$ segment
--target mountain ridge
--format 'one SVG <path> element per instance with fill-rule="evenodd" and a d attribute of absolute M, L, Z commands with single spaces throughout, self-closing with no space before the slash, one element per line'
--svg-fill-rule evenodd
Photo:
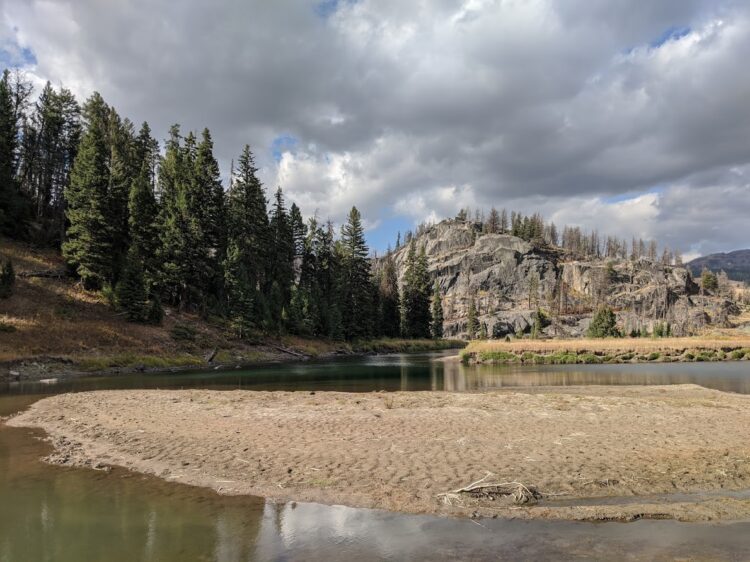
<path fill-rule="evenodd" d="M 691 271 L 696 276 L 700 274 L 704 267 L 716 273 L 724 271 L 730 279 L 738 281 L 750 282 L 750 249 L 742 249 L 729 252 L 723 252 L 715 253 L 700 257 L 690 261 L 686 265 Z"/>

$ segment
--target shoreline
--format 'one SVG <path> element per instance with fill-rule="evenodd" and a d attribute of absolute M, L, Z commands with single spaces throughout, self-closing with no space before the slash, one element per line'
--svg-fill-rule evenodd
<path fill-rule="evenodd" d="M 750 361 L 750 337 L 717 338 L 687 337 L 681 338 L 639 339 L 623 338 L 551 340 L 477 341 L 471 342 L 460 352 L 461 360 L 468 364 L 509 364 L 532 365 L 597 364 L 700 362 L 733 361 Z"/>
<path fill-rule="evenodd" d="M 99 391 L 55 396 L 34 403 L 29 409 L 7 420 L 8 426 L 44 428 L 56 451 L 46 459 L 53 464 L 94 468 L 120 466 L 175 482 L 211 488 L 221 494 L 260 496 L 281 501 L 307 501 L 410 513 L 536 519 L 632 521 L 643 518 L 670 518 L 685 521 L 736 520 L 750 517 L 750 498 L 723 491 L 750 488 L 750 446 L 742 429 L 750 422 L 750 397 L 711 391 L 690 384 L 667 387 L 592 387 L 466 394 L 440 392 L 380 394 L 234 391 Z M 517 482 L 538 497 L 512 499 L 517 489 L 483 489 L 481 495 L 455 491 L 484 477 L 484 483 Z M 654 496 L 676 494 L 676 501 L 654 500 Z M 619 505 L 614 498 L 629 498 Z"/>
<path fill-rule="evenodd" d="M 202 354 L 151 354 L 137 355 L 127 352 L 117 354 L 68 357 L 43 355 L 7 360 L 0 363 L 0 383 L 5 382 L 39 381 L 53 378 L 62 380 L 81 377 L 123 375 L 140 373 L 151 374 L 214 370 L 222 371 L 267 365 L 290 364 L 311 361 L 323 361 L 332 359 L 401 353 L 424 353 L 449 350 L 461 350 L 466 344 L 455 340 L 382 340 L 349 343 L 341 342 L 324 342 L 335 349 L 311 353 L 306 348 L 285 347 L 279 342 L 267 342 L 259 345 L 249 353 L 246 349 L 239 351 L 237 356 L 231 356 L 232 350 L 219 352 L 208 350 Z M 210 362 L 205 359 L 212 354 L 216 355 Z M 313 343 L 317 340 L 305 340 Z"/>

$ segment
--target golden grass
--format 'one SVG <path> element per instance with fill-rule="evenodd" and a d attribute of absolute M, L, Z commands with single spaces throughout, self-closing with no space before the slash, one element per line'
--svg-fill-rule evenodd
<path fill-rule="evenodd" d="M 750 347 L 750 335 L 734 335 L 703 337 L 705 336 L 674 338 L 628 338 L 537 340 L 514 340 L 509 342 L 501 341 L 471 341 L 464 351 L 466 353 L 504 352 L 516 354 L 521 354 L 525 352 L 536 353 L 554 353 L 567 351 L 578 353 L 594 352 L 623 353 L 644 353 L 664 351 L 705 350 L 719 350 L 730 351 L 736 349 Z"/>

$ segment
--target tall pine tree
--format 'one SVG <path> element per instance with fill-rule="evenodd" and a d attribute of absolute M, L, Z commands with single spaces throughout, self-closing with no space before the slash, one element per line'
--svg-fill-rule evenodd
<path fill-rule="evenodd" d="M 372 300 L 373 289 L 368 255 L 369 251 L 365 241 L 363 228 L 360 214 L 356 207 L 352 207 L 346 224 L 342 226 L 341 243 L 341 307 L 344 335 L 346 339 L 366 338 L 372 334 L 372 321 L 373 317 Z"/>
<path fill-rule="evenodd" d="M 426 255 L 423 247 L 418 255 L 416 247 L 416 239 L 413 238 L 410 243 L 404 280 L 402 303 L 402 332 L 405 337 L 414 338 L 430 338 L 430 325 L 431 321 L 430 302 L 431 290 Z"/>
<path fill-rule="evenodd" d="M 87 101 L 83 109 L 86 130 L 81 141 L 71 175 L 71 181 L 65 192 L 68 223 L 67 238 L 62 247 L 64 258 L 76 271 L 87 288 L 100 288 L 114 277 L 113 259 L 115 227 L 111 224 L 109 192 L 110 177 L 109 168 L 110 147 L 108 143 L 108 124 L 109 108 L 99 94 L 95 93 Z"/>
<path fill-rule="evenodd" d="M 249 146 L 245 146 L 238 162 L 238 168 L 233 176 L 227 202 L 227 218 L 228 246 L 226 259 L 224 264 L 228 314 L 234 330 L 240 337 L 246 336 L 253 329 L 262 329 L 265 312 L 265 306 L 261 289 L 266 277 L 267 254 L 270 236 L 267 212 L 267 203 L 262 185 L 257 178 L 253 156 Z"/>
<path fill-rule="evenodd" d="M 379 274 L 379 315 L 378 313 L 379 325 L 378 330 L 379 334 L 389 337 L 398 337 L 400 333 L 400 298 L 398 284 L 396 265 L 390 252 L 386 256 Z"/>

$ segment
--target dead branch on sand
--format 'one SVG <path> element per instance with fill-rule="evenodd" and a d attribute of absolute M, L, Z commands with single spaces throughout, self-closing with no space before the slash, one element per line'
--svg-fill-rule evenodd
<path fill-rule="evenodd" d="M 514 504 L 529 504 L 534 503 L 543 497 L 536 487 L 517 482 L 486 482 L 493 474 L 488 471 L 484 477 L 464 487 L 449 492 L 438 494 L 438 496 L 446 505 L 454 505 L 454 502 L 461 503 L 464 497 L 468 496 L 475 499 L 487 499 L 493 501 L 497 498 L 502 497 L 512 497 Z"/>

